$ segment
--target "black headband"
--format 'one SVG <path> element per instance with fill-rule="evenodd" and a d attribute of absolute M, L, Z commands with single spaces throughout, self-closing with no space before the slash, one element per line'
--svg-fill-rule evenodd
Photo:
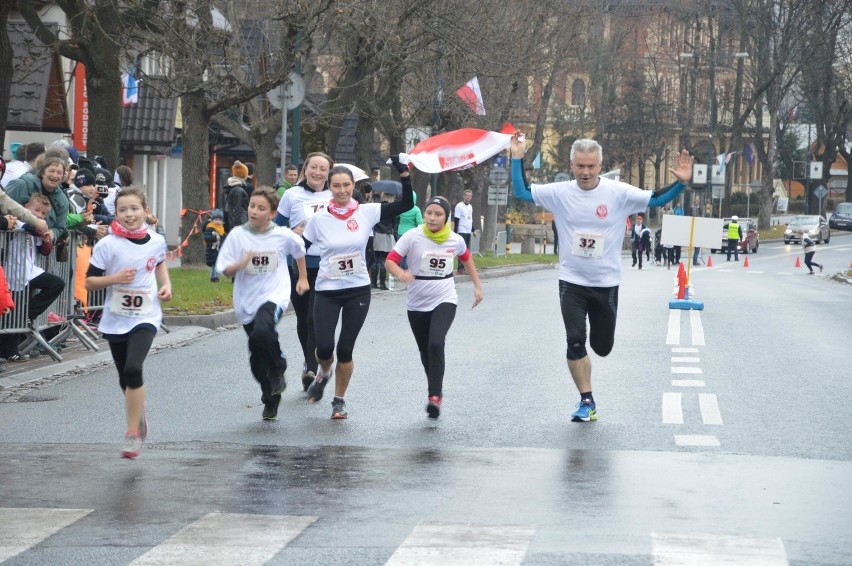
<path fill-rule="evenodd" d="M 438 205 L 444 210 L 445 214 L 447 220 L 449 220 L 451 213 L 451 206 L 448 200 L 440 196 L 436 196 L 431 198 L 426 204 L 427 207 L 432 204 Z"/>

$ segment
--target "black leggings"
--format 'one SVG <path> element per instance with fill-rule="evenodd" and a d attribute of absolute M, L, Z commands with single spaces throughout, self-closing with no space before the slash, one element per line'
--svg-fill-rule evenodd
<path fill-rule="evenodd" d="M 457 306 L 451 303 L 442 303 L 430 311 L 408 311 L 408 319 L 420 353 L 421 360 L 427 376 L 429 396 L 442 396 L 442 385 L 445 369 L 445 338 L 453 322 Z"/>
<path fill-rule="evenodd" d="M 369 285 L 355 288 L 316 292 L 313 315 L 316 337 L 316 355 L 318 359 L 325 360 L 331 359 L 335 349 L 335 331 L 338 319 L 342 318 L 341 330 L 336 347 L 337 361 L 344 363 L 351 362 L 355 342 L 368 314 L 371 295 Z"/>
<path fill-rule="evenodd" d="M 585 346 L 586 338 L 586 318 L 588 315 L 590 335 L 589 342 L 594 352 L 602 357 L 608 355 L 613 348 L 617 313 L 618 295 L 618 287 L 587 287 L 559 280 L 560 303 L 567 340 L 567 360 L 578 360 L 584 358 L 587 354 Z"/>
<path fill-rule="evenodd" d="M 283 374 L 287 367 L 287 363 L 280 347 L 276 326 L 283 313 L 276 303 L 266 302 L 258 310 L 253 321 L 243 326 L 248 338 L 248 346 L 250 354 L 250 365 L 253 376 L 260 385 L 262 393 L 261 401 L 266 404 L 275 401 L 272 391 L 270 379 L 271 374 L 276 373 Z"/>
<path fill-rule="evenodd" d="M 315 297 L 314 288 L 319 268 L 307 268 L 307 274 L 310 290 L 302 296 L 296 292 L 296 283 L 298 279 L 298 268 L 294 265 L 290 267 L 291 287 L 290 301 L 296 316 L 296 326 L 297 334 L 302 350 L 307 370 L 316 373 L 317 369 L 317 363 L 314 353 L 316 345 L 316 338 L 313 320 L 313 308 Z"/>
<path fill-rule="evenodd" d="M 157 331 L 151 324 L 143 324 L 136 327 L 127 334 L 123 335 L 113 335 L 107 336 L 112 356 L 119 375 L 119 382 L 122 392 L 128 388 L 137 389 L 143 386 L 143 365 Z"/>

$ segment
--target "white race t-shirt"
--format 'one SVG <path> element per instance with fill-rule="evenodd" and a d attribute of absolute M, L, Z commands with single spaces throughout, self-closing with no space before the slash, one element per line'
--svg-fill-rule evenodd
<path fill-rule="evenodd" d="M 379 222 L 381 214 L 381 203 L 360 204 L 357 209 L 347 220 L 334 217 L 327 209 L 317 213 L 308 221 L 303 236 L 312 243 L 311 249 L 317 247 L 321 257 L 315 289 L 320 291 L 346 289 L 369 285 L 370 281 L 367 269 L 365 249 L 373 226 Z"/>
<path fill-rule="evenodd" d="M 332 198 L 331 190 L 324 190 L 320 192 L 315 192 L 298 185 L 286 190 L 280 201 L 277 212 L 288 218 L 290 227 L 296 227 L 307 222 L 312 216 L 318 212 L 325 210 Z M 319 250 L 312 247 L 307 250 L 307 255 L 319 256 Z"/>
<path fill-rule="evenodd" d="M 454 213 L 454 218 L 458 218 L 458 233 L 463 234 L 468 234 L 473 232 L 473 209 L 472 204 L 465 204 L 464 202 L 460 202 L 455 206 Z"/>
<path fill-rule="evenodd" d="M 107 287 L 105 305 L 98 329 L 105 334 L 126 334 L 139 324 L 148 323 L 159 329 L 162 319 L 162 313 L 158 296 L 158 289 L 155 272 L 156 267 L 165 260 L 167 248 L 165 240 L 159 235 L 149 230 L 150 240 L 143 244 L 137 244 L 123 237 L 109 234 L 97 242 L 93 249 L 90 265 L 104 271 L 105 276 L 113 275 L 127 268 L 137 269 L 134 281 L 129 284 L 118 284 Z"/>
<path fill-rule="evenodd" d="M 627 184 L 601 177 L 598 186 L 591 190 L 582 190 L 575 181 L 546 184 L 533 184 L 531 188 L 532 196 L 536 204 L 553 212 L 559 236 L 559 279 L 579 285 L 601 287 L 614 287 L 621 283 L 621 253 L 626 225 L 626 218 L 632 214 L 645 210 L 648 206 L 652 193 Z"/>
<path fill-rule="evenodd" d="M 453 274 L 453 261 L 455 257 L 464 255 L 467 248 L 463 239 L 459 234 L 451 233 L 445 242 L 439 244 L 426 237 L 422 228 L 418 227 L 404 233 L 394 247 L 394 251 L 402 257 L 406 257 L 409 271 L 416 276 L 436 277 L 440 279 L 416 279 L 407 285 L 407 310 L 424 312 L 431 311 L 440 304 L 447 303 L 457 304 L 457 295 L 453 277 L 441 278 Z"/>
<path fill-rule="evenodd" d="M 251 232 L 241 225 L 231 230 L 220 249 L 216 265 L 217 271 L 222 272 L 229 266 L 242 260 L 247 252 L 252 252 L 254 257 L 247 267 L 235 273 L 233 295 L 235 315 L 238 321 L 244 325 L 253 321 L 258 309 L 267 302 L 272 302 L 284 310 L 288 307 L 291 288 L 290 278 L 286 259 L 288 254 L 296 258 L 305 257 L 305 248 L 302 239 L 288 228 L 278 226 L 264 233 Z"/>

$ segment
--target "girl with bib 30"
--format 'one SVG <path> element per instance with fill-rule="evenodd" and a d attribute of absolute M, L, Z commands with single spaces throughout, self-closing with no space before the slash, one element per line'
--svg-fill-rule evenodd
<path fill-rule="evenodd" d="M 382 220 L 395 217 L 413 207 L 413 194 L 407 166 L 399 162 L 398 156 L 392 156 L 392 162 L 399 172 L 402 186 L 402 200 L 391 203 L 370 203 L 361 205 L 353 199 L 354 181 L 351 170 L 342 166 L 332 168 L 329 175 L 332 198 L 326 209 L 312 216 L 308 221 L 303 234 L 308 249 L 315 245 L 320 251 L 319 269 L 316 281 L 313 318 L 316 336 L 316 354 L 319 366 L 316 378 L 307 390 L 309 402 L 315 403 L 322 398 L 324 389 L 330 378 L 335 350 L 335 331 L 338 319 L 342 319 L 341 332 L 336 346 L 337 362 L 335 369 L 335 396 L 332 402 L 332 419 L 344 419 L 348 417 L 344 397 L 354 369 L 352 354 L 357 336 L 366 318 L 371 296 L 365 249 L 373 226 Z"/>
<path fill-rule="evenodd" d="M 231 230 L 220 251 L 216 266 L 217 270 L 234 279 L 233 299 L 236 317 L 243 326 L 249 338 L 250 364 L 253 376 L 260 385 L 264 407 L 262 415 L 263 420 L 276 420 L 282 391 L 286 388 L 285 374 L 287 363 L 280 347 L 276 326 L 288 305 L 290 297 L 290 277 L 287 264 L 287 254 L 294 258 L 298 269 L 298 277 L 294 289 L 299 296 L 304 295 L 309 289 L 305 261 L 305 248 L 301 238 L 287 228 L 275 225 L 273 221 L 279 198 L 275 190 L 269 187 L 258 187 L 251 195 L 248 208 L 248 222 Z"/>
<path fill-rule="evenodd" d="M 440 413 L 445 362 L 444 350 L 446 337 L 455 315 L 458 300 L 453 277 L 454 257 L 458 257 L 474 285 L 474 308 L 482 301 L 482 292 L 479 278 L 470 252 L 462 236 L 452 231 L 449 223 L 451 207 L 449 201 L 443 197 L 437 196 L 428 201 L 424 214 L 424 223 L 421 228 L 408 230 L 395 245 L 385 264 L 387 271 L 399 280 L 407 283 L 407 305 L 409 322 L 416 341 L 427 377 L 428 391 L 426 410 L 429 418 L 437 419 Z M 403 259 L 407 258 L 408 270 L 404 270 L 400 265 Z"/>
<path fill-rule="evenodd" d="M 98 327 L 108 342 L 119 376 L 119 383 L 124 393 L 127 418 L 127 426 L 121 453 L 124 458 L 138 458 L 148 428 L 145 413 L 145 389 L 143 381 L 143 364 L 162 320 L 160 301 L 169 301 L 172 295 L 169 273 L 164 261 L 167 250 L 165 240 L 158 234 L 149 230 L 145 222 L 149 212 L 143 191 L 136 187 L 124 188 L 116 198 L 115 205 L 116 218 L 110 226 L 110 233 L 95 245 L 86 279 L 86 289 L 92 291 L 107 288 L 103 314 Z"/>

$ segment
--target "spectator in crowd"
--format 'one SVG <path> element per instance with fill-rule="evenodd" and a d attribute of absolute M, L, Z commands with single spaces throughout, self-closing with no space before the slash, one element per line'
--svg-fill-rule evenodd
<path fill-rule="evenodd" d="M 234 227 L 242 225 L 248 221 L 248 210 L 249 198 L 247 188 L 242 177 L 233 176 L 228 179 L 228 183 L 225 192 L 225 202 L 226 206 L 225 215 L 225 221 L 226 231 L 231 231 Z"/>
<path fill-rule="evenodd" d="M 294 164 L 289 164 L 285 166 L 283 178 L 276 189 L 279 197 L 283 196 L 283 193 L 290 188 L 295 185 L 298 180 L 298 169 Z"/>
<path fill-rule="evenodd" d="M 210 277 L 210 281 L 214 283 L 219 283 L 219 277 L 216 268 L 216 263 L 222 243 L 225 237 L 224 216 L 223 210 L 216 209 L 211 212 L 211 219 L 204 228 L 203 237 L 206 243 L 205 260 L 206 265 L 211 267 Z"/>
<path fill-rule="evenodd" d="M 117 194 L 121 189 L 123 187 L 130 187 L 133 183 L 133 171 L 128 167 L 124 165 L 121 165 L 116 168 L 113 180 L 113 186 L 108 188 L 108 193 L 106 197 L 104 197 L 104 202 L 110 215 L 115 215 L 115 199 Z"/>
<path fill-rule="evenodd" d="M 8 195 L 20 204 L 25 205 L 33 194 L 42 194 L 47 197 L 51 205 L 46 218 L 48 226 L 52 233 L 51 239 L 55 241 L 66 231 L 67 217 L 69 209 L 69 204 L 66 194 L 59 188 L 65 177 L 68 163 L 59 157 L 46 157 L 35 171 L 24 175 L 11 183 L 8 188 Z"/>
<path fill-rule="evenodd" d="M 30 165 L 26 162 L 25 157 L 27 146 L 24 144 L 18 144 L 13 153 L 13 159 L 7 163 L 5 173 L 0 179 L 0 185 L 4 190 L 10 182 L 18 178 L 31 170 Z"/>

